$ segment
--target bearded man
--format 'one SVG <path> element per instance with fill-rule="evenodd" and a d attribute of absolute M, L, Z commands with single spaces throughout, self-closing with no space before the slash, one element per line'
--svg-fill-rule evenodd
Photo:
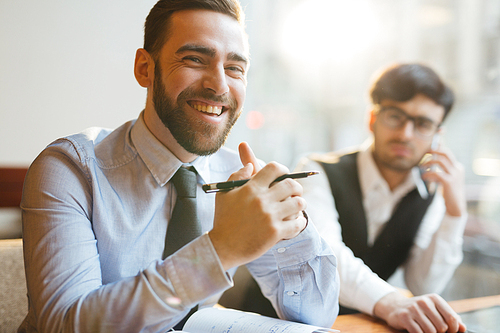
<path fill-rule="evenodd" d="M 222 292 L 232 286 L 232 276 L 237 267 L 246 264 L 281 318 L 326 327 L 332 326 L 338 312 L 338 279 L 335 256 L 303 211 L 306 206 L 299 183 L 289 178 L 270 186 L 277 177 L 288 172 L 287 168 L 277 163 L 264 164 L 257 160 L 246 143 L 240 145 L 239 154 L 221 146 L 241 112 L 246 91 L 249 54 L 242 10 L 238 0 L 159 0 L 146 19 L 144 48 L 137 50 L 134 71 L 138 83 L 147 89 L 146 107 L 137 118 L 112 131 L 96 128 L 54 141 L 33 162 L 26 178 L 22 202 L 24 251 L 29 303 L 29 312 L 19 332 L 165 332 L 172 328 L 181 329 L 187 314 L 198 308 L 215 304 Z M 217 195 L 204 193 L 201 184 L 251 178 L 244 186 Z"/>

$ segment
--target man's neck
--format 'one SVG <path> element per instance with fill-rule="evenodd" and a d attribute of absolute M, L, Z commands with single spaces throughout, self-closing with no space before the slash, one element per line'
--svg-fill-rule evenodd
<path fill-rule="evenodd" d="M 391 191 L 392 191 L 404 182 L 408 176 L 411 170 L 407 170 L 403 171 L 394 169 L 387 166 L 381 163 L 372 155 L 378 170 L 387 183 Z"/>
<path fill-rule="evenodd" d="M 404 182 L 408 176 L 408 175 L 410 171 L 402 172 L 387 168 L 381 168 L 381 167 L 377 165 L 382 176 L 386 181 L 391 191 L 392 191 Z"/>
<path fill-rule="evenodd" d="M 145 110 L 144 115 L 144 119 L 145 123 L 148 128 L 159 141 L 177 157 L 180 161 L 184 163 L 188 163 L 193 161 L 199 156 L 186 151 L 175 139 L 172 135 L 170 131 L 166 128 L 159 118 L 154 110 Z"/>

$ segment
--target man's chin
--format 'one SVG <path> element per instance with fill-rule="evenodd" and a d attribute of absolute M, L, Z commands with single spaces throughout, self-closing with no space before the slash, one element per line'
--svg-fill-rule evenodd
<path fill-rule="evenodd" d="M 213 154 L 220 150 L 224 144 L 226 140 L 227 136 L 223 137 L 219 136 L 214 138 L 208 138 L 205 136 L 199 136 L 194 140 L 187 142 L 179 142 L 180 145 L 187 151 L 193 154 L 200 156 L 205 156 Z"/>
<path fill-rule="evenodd" d="M 412 169 L 412 168 L 417 164 L 412 161 L 405 159 L 397 159 L 389 163 L 389 167 L 395 171 L 402 172 L 406 172 Z"/>

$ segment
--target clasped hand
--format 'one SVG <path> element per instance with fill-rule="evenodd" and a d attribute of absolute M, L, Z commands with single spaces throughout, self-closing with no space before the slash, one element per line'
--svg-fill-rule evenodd
<path fill-rule="evenodd" d="M 442 297 L 436 294 L 430 294 L 408 298 L 396 291 L 385 296 L 376 303 L 374 309 L 374 315 L 386 321 L 390 326 L 399 330 L 405 330 L 411 333 L 428 333 L 445 332 L 450 333 L 465 332 L 467 328 L 459 316 Z"/>
<path fill-rule="evenodd" d="M 261 168 L 248 144 L 242 143 L 239 147 L 240 158 L 244 167 L 230 176 L 229 180 L 235 180 L 251 178 L 245 185 L 227 192 L 221 192 L 217 193 L 215 208 L 214 227 L 209 233 L 210 238 L 225 270 L 247 263 L 258 258 L 281 240 L 294 238 L 306 227 L 307 221 L 302 212 L 306 207 L 306 203 L 302 196 L 302 186 L 293 179 L 286 179 L 270 186 L 277 177 L 289 172 L 285 166 L 272 162 Z"/>
<path fill-rule="evenodd" d="M 457 161 L 452 153 L 448 148 L 440 147 L 439 149 L 428 152 L 433 155 L 433 158 L 425 162 L 422 167 L 427 170 L 422 177 L 423 181 L 436 182 L 442 185 L 443 196 L 445 203 L 448 215 L 453 216 L 463 216 L 466 212 L 465 185 L 465 173 L 463 165 Z M 431 166 L 436 166 L 439 168 L 433 169 Z"/>

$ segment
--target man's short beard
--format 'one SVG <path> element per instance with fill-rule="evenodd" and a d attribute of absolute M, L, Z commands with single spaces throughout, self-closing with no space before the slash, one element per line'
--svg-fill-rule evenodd
<path fill-rule="evenodd" d="M 237 112 L 237 102 L 232 98 L 225 96 L 218 96 L 204 91 L 196 92 L 191 88 L 187 88 L 178 95 L 176 103 L 167 96 L 165 87 L 162 80 L 162 73 L 158 60 L 155 64 L 155 75 L 153 91 L 153 104 L 159 118 L 175 139 L 185 150 L 193 154 L 200 156 L 210 155 L 218 151 L 224 144 L 233 126 L 242 112 Z M 212 125 L 194 117 L 189 117 L 183 109 L 187 105 L 186 101 L 196 97 L 228 105 L 228 109 L 223 112 L 231 112 L 228 116 L 228 120 L 224 128 L 220 132 L 216 125 Z"/>
<path fill-rule="evenodd" d="M 421 159 L 401 159 L 401 160 L 395 157 L 391 158 L 383 154 L 379 155 L 377 151 L 373 151 L 372 154 L 373 158 L 375 159 L 377 163 L 386 168 L 392 170 L 396 172 L 405 173 L 409 171 L 414 167 L 417 166 Z"/>
<path fill-rule="evenodd" d="M 388 161 L 383 160 L 379 160 L 379 162 L 387 168 L 394 171 L 398 172 L 405 173 L 409 171 L 415 166 L 418 164 L 413 164 L 409 165 L 406 163 L 402 164 L 397 162 L 397 161 L 392 160 Z"/>

